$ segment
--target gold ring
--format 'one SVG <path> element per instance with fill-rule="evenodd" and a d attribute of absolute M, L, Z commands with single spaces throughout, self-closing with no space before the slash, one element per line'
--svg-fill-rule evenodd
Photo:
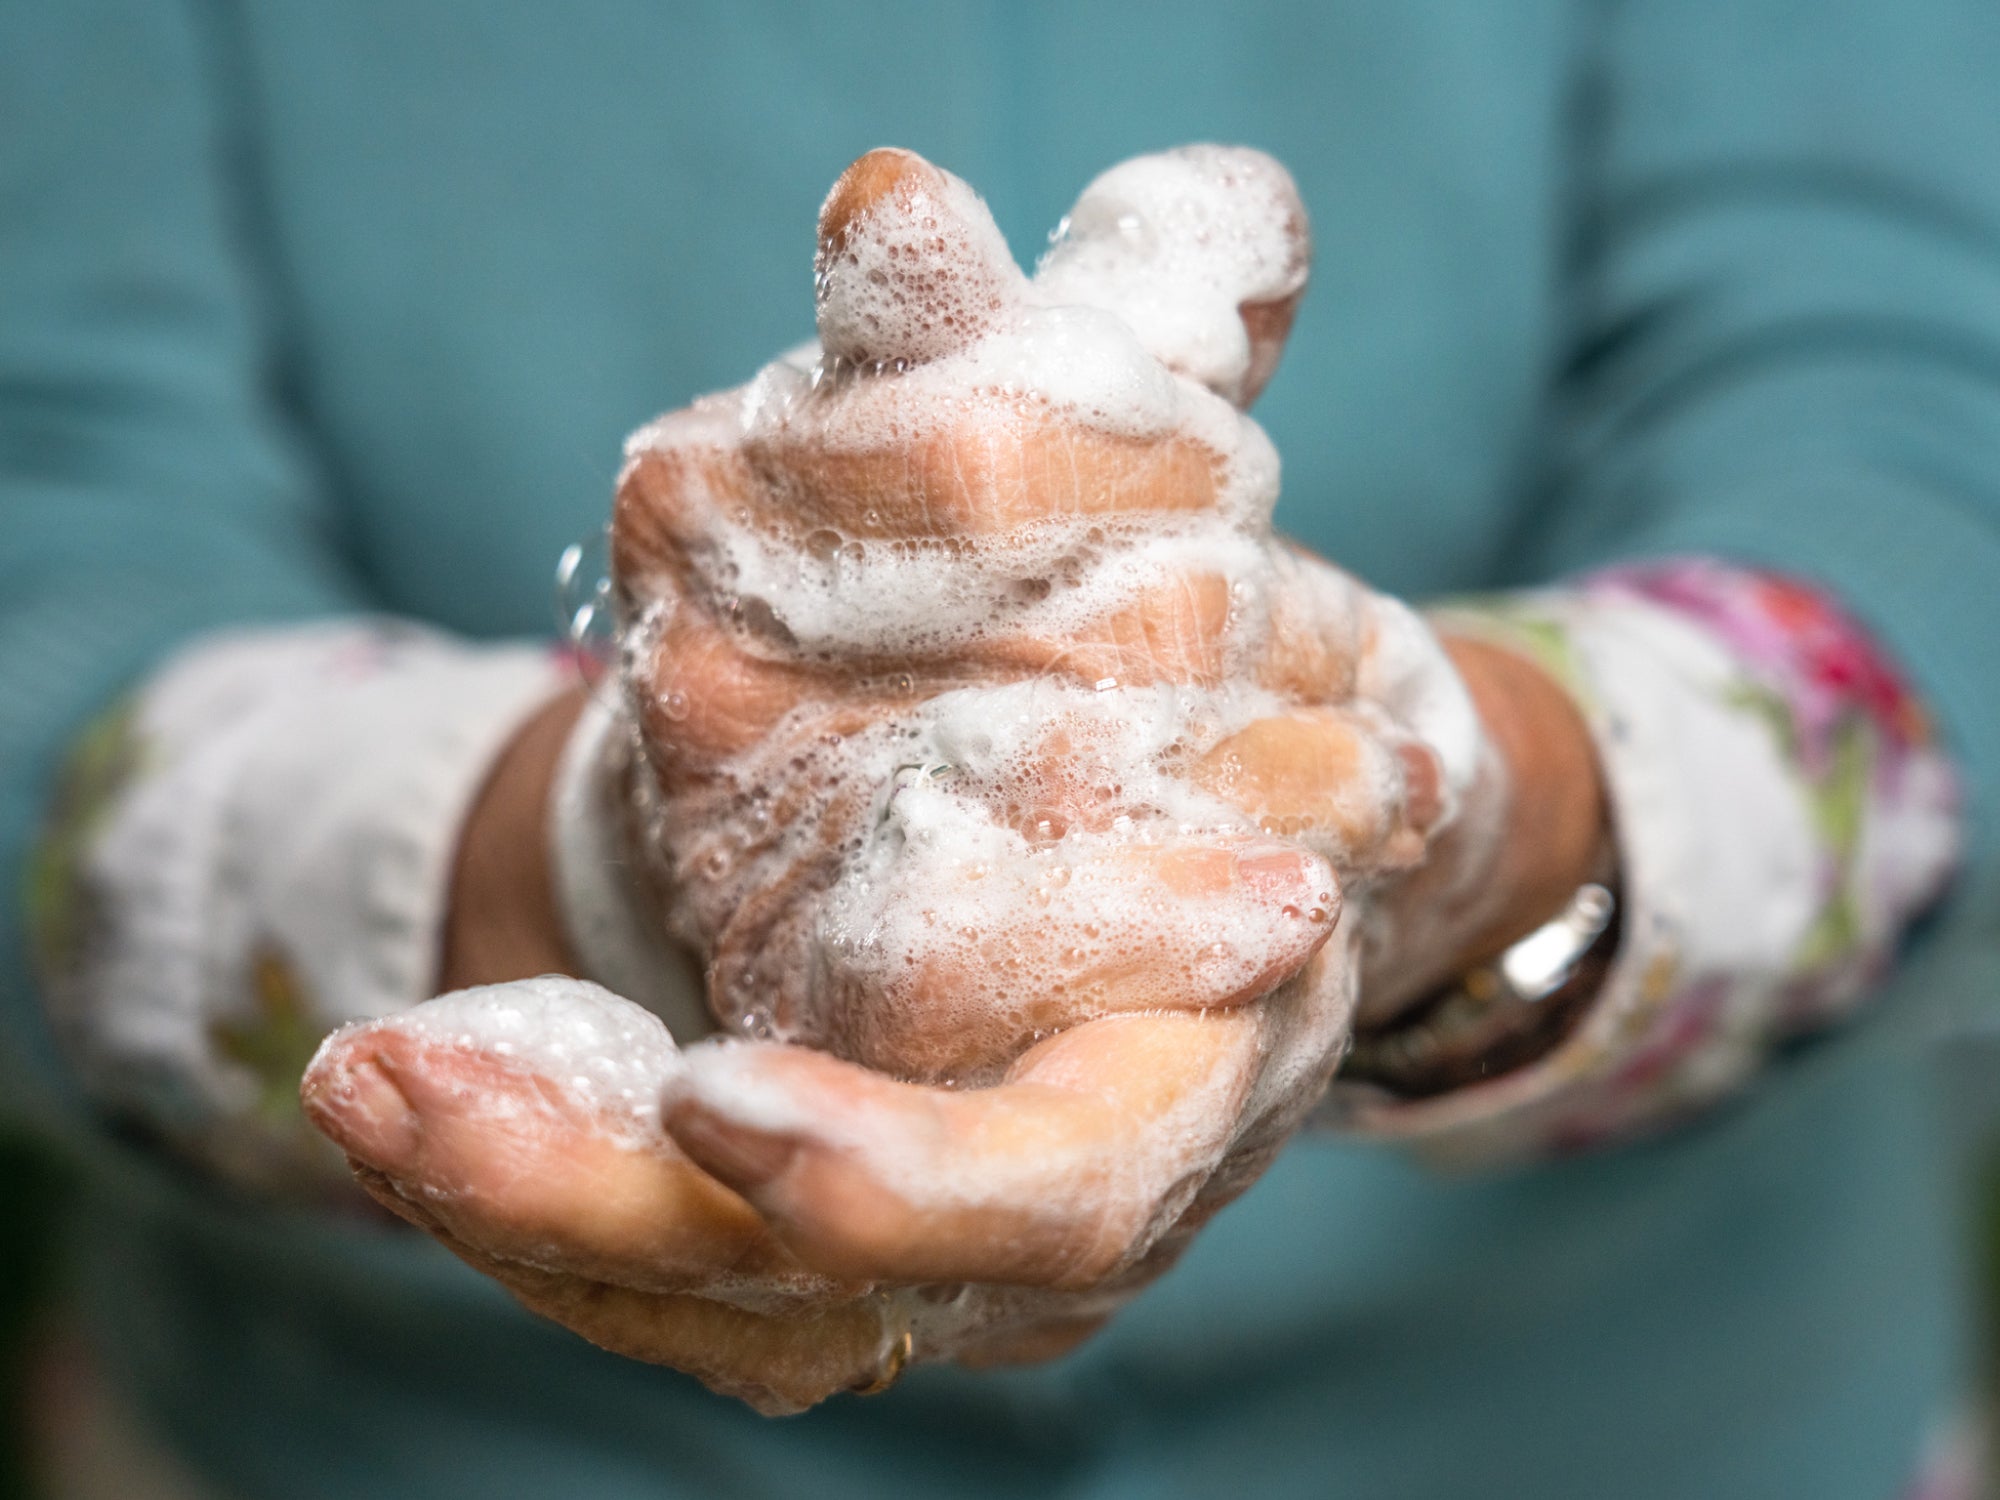
<path fill-rule="evenodd" d="M 906 1328 L 891 1346 L 876 1374 L 864 1383 L 852 1387 L 854 1393 L 863 1396 L 878 1395 L 890 1389 L 905 1371 L 913 1350 L 913 1335 Z"/>

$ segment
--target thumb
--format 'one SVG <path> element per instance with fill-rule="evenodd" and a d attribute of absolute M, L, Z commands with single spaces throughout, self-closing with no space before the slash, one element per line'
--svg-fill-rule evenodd
<path fill-rule="evenodd" d="M 1208 387 L 1240 408 L 1248 408 L 1274 372 L 1307 282 L 1312 247 L 1306 212 L 1292 178 L 1274 158 L 1249 148 L 1197 145 L 1123 161 L 1087 185 L 1034 280 L 1036 294 L 1045 300 L 1091 304 L 1112 311 L 1129 324 L 1147 350 L 1166 366 Z"/>

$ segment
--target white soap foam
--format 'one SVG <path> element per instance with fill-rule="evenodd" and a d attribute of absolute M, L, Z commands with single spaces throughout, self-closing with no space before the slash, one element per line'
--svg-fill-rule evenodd
<path fill-rule="evenodd" d="M 1477 710 L 1459 675 L 1451 666 L 1435 633 L 1404 603 L 1387 595 L 1371 595 L 1366 599 L 1367 617 L 1363 624 L 1369 648 L 1362 656 L 1358 689 L 1363 697 L 1383 707 L 1437 754 L 1441 766 L 1446 817 L 1452 814 L 1479 774 L 1485 741 Z"/>
<path fill-rule="evenodd" d="M 918 362 L 955 350 L 987 330 L 1020 299 L 1024 280 L 986 206 L 970 186 L 952 174 L 919 172 L 861 214 L 836 244 L 822 245 L 815 270 L 820 344 L 833 358 L 867 362 Z"/>
<path fill-rule="evenodd" d="M 907 1039 L 925 1030 L 890 1014 L 900 978 L 937 965 L 968 976 L 960 994 L 926 996 L 938 1031 L 1024 1024 L 1034 995 L 1147 952 L 1212 993 L 1262 972 L 1295 937 L 1294 918 L 1246 900 L 1175 898 L 1126 874 L 1121 849 L 1262 836 L 1248 815 L 1191 788 L 1188 766 L 1222 738 L 1289 702 L 1243 685 L 1267 643 L 1279 587 L 1292 599 L 1284 624 L 1322 635 L 1329 656 L 1346 657 L 1363 634 L 1358 589 L 1317 580 L 1271 536 L 1279 460 L 1265 433 L 1232 404 L 1251 359 L 1239 307 L 1296 295 L 1307 272 L 1303 212 L 1284 169 L 1255 151 L 1203 146 L 1123 164 L 1091 184 L 1032 284 L 1015 269 L 982 202 L 958 178 L 915 172 L 821 249 L 818 344 L 790 352 L 740 391 L 642 429 L 628 450 L 762 445 L 764 452 L 895 453 L 949 428 L 1017 443 L 1023 424 L 1052 419 L 1126 439 L 1193 441 L 1216 456 L 1213 509 L 1056 516 L 993 529 L 907 537 L 869 513 L 850 529 L 721 495 L 684 494 L 703 540 L 689 558 L 714 618 L 735 623 L 745 650 L 833 664 L 912 700 L 857 732 L 822 733 L 828 705 L 812 701 L 657 817 L 656 834 L 673 853 L 682 934 L 728 956 L 711 971 L 711 1003 L 737 1032 L 853 1049 L 857 1017 L 841 997 L 864 994 L 877 1026 Z M 1222 685 L 1154 687 L 1145 639 L 1094 652 L 1092 675 L 961 687 L 923 698 L 924 663 L 978 658 L 981 645 L 1084 640 L 1149 594 L 1209 575 L 1228 587 Z M 1419 650 L 1393 615 L 1380 631 L 1398 661 L 1377 675 L 1426 729 L 1454 730 L 1449 703 L 1420 700 Z M 1361 715 L 1370 743 L 1349 801 L 1392 804 L 1402 793 L 1396 721 Z M 1329 832 L 1287 829 L 1330 861 L 1359 857 Z M 774 911 L 760 893 L 803 881 L 818 895 Z M 1071 924 L 1059 952 L 1036 939 L 1085 909 L 1096 937 Z M 642 693 L 649 650 L 627 653 Z"/>
<path fill-rule="evenodd" d="M 1420 622 L 1326 566 L 1294 555 L 1270 531 L 1280 465 L 1267 435 L 1237 407 L 1260 377 L 1241 307 L 1285 302 L 1303 288 L 1309 247 L 1295 190 L 1282 168 L 1256 152 L 1204 146 L 1124 164 L 1091 184 L 1033 281 L 1019 275 L 976 194 L 948 175 L 877 203 L 821 251 L 818 344 L 793 351 L 744 387 L 635 433 L 627 452 L 736 449 L 781 469 L 787 454 L 904 455 L 946 434 L 973 450 L 1061 424 L 1115 443 L 1185 442 L 1213 454 L 1213 508 L 1062 515 L 1003 525 L 994 518 L 809 514 L 783 483 L 761 497 L 684 493 L 686 529 L 702 538 L 628 622 L 627 689 L 645 695 L 659 620 L 691 607 L 735 630 L 746 652 L 834 667 L 824 699 L 810 692 L 758 742 L 648 802 L 649 832 L 668 860 L 678 931 L 711 954 L 710 1004 L 735 1036 L 809 1043 L 909 1079 L 989 1085 L 1036 1039 L 1044 1003 L 1133 968 L 1186 994 L 1228 995 L 1334 934 L 1300 974 L 1264 999 L 1253 1044 L 1116 1160 L 1079 1163 L 1074 1183 L 1049 1179 L 1043 1161 L 997 1160 L 979 1180 L 941 1180 L 928 1146 L 825 1111 L 759 1069 L 764 1050 L 721 1041 L 694 1049 L 666 1082 L 753 1126 L 844 1143 L 915 1201 L 998 1199 L 1035 1187 L 1067 1213 L 1086 1195 L 1140 1247 L 1167 1228 L 1232 1149 L 1275 1150 L 1326 1081 L 1354 1000 L 1355 913 L 1404 793 L 1400 743 L 1436 739 L 1451 793 L 1478 747 L 1469 705 Z M 1274 828 L 1194 783 L 1195 764 L 1244 727 L 1302 704 L 1345 711 L 1362 748 L 1335 830 Z M 993 681 L 992 651 L 1027 641 L 1094 642 L 1139 599 L 1214 578 L 1227 588 L 1220 676 L 1148 671 L 1148 638 L 1070 655 L 1025 680 Z M 1295 903 L 1258 897 L 1254 885 L 1191 896 L 1134 871 L 1177 848 L 1268 848 L 1273 835 L 1316 853 Z M 1325 687 L 1259 685 L 1276 629 L 1309 638 L 1290 654 L 1335 674 Z M 839 709 L 858 695 L 878 704 L 861 720 Z M 1365 642 L 1377 658 L 1345 677 Z"/>
<path fill-rule="evenodd" d="M 607 1134 L 637 1146 L 661 1139 L 659 1101 L 663 1087 L 683 1067 L 682 1058 L 664 1024 L 650 1012 L 590 982 L 564 976 L 548 975 L 452 992 L 374 1025 L 391 1027 L 427 1041 L 507 1059 L 557 1086 L 572 1103 L 601 1117 Z"/>
<path fill-rule="evenodd" d="M 1035 398 L 1068 417 L 1108 431 L 1136 437 L 1162 436 L 1183 425 L 1184 384 L 1152 356 L 1124 320 L 1103 308 L 1079 305 L 1045 306 L 1020 305 L 1007 321 L 949 358 L 913 368 L 906 373 L 906 389 L 934 396 L 955 395 L 967 390 L 989 390 Z"/>
<path fill-rule="evenodd" d="M 1238 310 L 1242 305 L 1283 301 L 1304 289 L 1310 258 L 1304 212 L 1289 174 L 1272 157 L 1246 148 L 1198 145 L 1127 161 L 1102 174 L 1085 189 L 1036 273 L 1035 293 L 1048 301 L 1086 303 L 1115 312 L 1163 364 L 1233 400 L 1241 396 L 1251 365 L 1251 342 Z"/>
<path fill-rule="evenodd" d="M 1009 1039 L 1033 1036 L 1036 1016 L 1052 994 L 1090 1015 L 1107 976 L 1141 972 L 1164 1004 L 1245 993 L 1332 918 L 1337 906 L 1332 873 L 1324 868 L 1294 902 L 1275 902 L 1244 886 L 1178 891 L 1160 882 L 1154 860 L 1191 844 L 1265 850 L 1236 809 L 1196 789 L 1181 772 L 1223 726 L 1255 711 L 1228 698 L 1175 686 L 1094 690 L 1034 680 L 946 694 L 927 703 L 910 755 L 818 918 L 820 951 L 864 997 L 863 1014 L 837 1017 L 837 1032 L 889 1035 L 913 1052 L 918 1038 L 933 1038 L 934 1064 L 950 1072 L 982 1049 L 997 1067 L 1010 1057 Z M 907 1071 L 934 1077 L 924 1057 L 911 1056 Z M 927 971 L 950 975 L 949 985 L 915 983 Z"/>
<path fill-rule="evenodd" d="M 832 528 L 814 528 L 800 545 L 791 538 L 713 514 L 705 567 L 718 593 L 759 602 L 805 656 L 829 660 L 858 656 L 914 657 L 946 653 L 997 637 L 1072 638 L 1151 589 L 1164 587 L 1195 572 L 1217 572 L 1231 578 L 1253 576 L 1263 564 L 1263 543 L 1213 514 L 1139 522 L 1118 518 L 1066 517 L 1016 527 L 1002 540 L 919 539 L 903 540 L 850 536 Z"/>

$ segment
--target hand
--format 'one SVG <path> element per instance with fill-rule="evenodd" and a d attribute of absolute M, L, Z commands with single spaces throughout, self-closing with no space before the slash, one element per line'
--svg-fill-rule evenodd
<path fill-rule="evenodd" d="M 1558 914 L 1582 885 L 1605 874 L 1611 838 L 1606 795 L 1589 732 L 1569 693 L 1526 657 L 1478 640 L 1446 636 L 1442 644 L 1479 717 L 1482 744 L 1475 771 L 1449 827 L 1441 829 L 1421 864 L 1377 884 L 1364 925 L 1361 998 L 1354 1021 L 1364 1031 L 1391 1026 L 1441 985 L 1486 961 Z"/>
<path fill-rule="evenodd" d="M 1339 901 L 1413 867 L 1475 779 L 1483 743 L 1463 688 L 1414 616 L 1268 537 L 1276 470 L 1260 432 L 1237 412 L 1269 374 L 1303 283 L 1304 219 L 1276 167 L 1244 152 L 1129 165 L 1094 184 L 1036 284 L 1019 277 L 970 191 L 906 153 L 873 153 L 842 178 L 821 217 L 821 358 L 772 366 L 747 390 L 701 402 L 638 436 L 616 510 L 615 567 L 634 627 L 626 655 L 649 772 L 641 783 L 671 922 L 709 957 L 712 1005 L 742 1041 L 677 1051 L 643 1011 L 554 981 L 449 999 L 333 1038 L 307 1078 L 307 1105 L 379 1195 L 535 1306 L 613 1349 L 681 1366 L 770 1410 L 803 1406 L 908 1357 L 1039 1358 L 1067 1346 L 1173 1259 L 1195 1228 L 1253 1179 L 1310 1108 L 1340 1056 L 1353 1003 L 1355 929 Z M 1229 260 L 1173 253 L 1217 202 L 1209 227 L 1262 223 Z"/>

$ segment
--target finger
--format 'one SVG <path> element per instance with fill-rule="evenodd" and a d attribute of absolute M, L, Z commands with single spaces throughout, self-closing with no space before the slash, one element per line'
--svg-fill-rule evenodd
<path fill-rule="evenodd" d="M 1009 674 L 1062 677 L 1095 687 L 1138 686 L 1169 681 L 1211 687 L 1220 684 L 1227 668 L 1234 603 L 1230 577 L 1218 572 L 1177 573 L 1133 589 L 1126 599 L 1066 630 L 1024 628 L 998 633 L 970 644 L 961 654 L 970 663 L 1003 669 Z"/>
<path fill-rule="evenodd" d="M 630 599 L 642 605 L 665 592 L 702 586 L 698 565 L 725 519 L 759 502 L 757 483 L 737 447 L 738 433 L 732 430 L 716 441 L 707 421 L 682 423 L 675 413 L 635 437 L 615 491 L 611 531 L 612 572 Z"/>
<path fill-rule="evenodd" d="M 1333 932 L 1340 906 L 1332 871 L 1308 850 L 1278 843 L 1176 841 L 1163 844 L 1097 846 L 1071 839 L 1035 856 L 987 863 L 907 854 L 880 902 L 826 921 L 825 993 L 812 1029 L 794 1038 L 837 1049 L 841 1055 L 903 1078 L 960 1084 L 988 1082 L 1036 1041 L 1099 1017 L 1131 1012 L 1237 1006 L 1267 993 L 1304 965 Z"/>
<path fill-rule="evenodd" d="M 1264 300 L 1247 300 L 1238 304 L 1238 311 L 1248 339 L 1248 358 L 1240 380 L 1219 392 L 1245 410 L 1252 405 L 1275 373 L 1304 294 L 1303 284 L 1296 292 Z M 1301 218 L 1300 234 L 1303 238 L 1303 222 Z"/>
<path fill-rule="evenodd" d="M 908 1084 L 804 1048 L 760 1044 L 702 1045 L 668 1091 L 667 1127 L 696 1160 L 751 1199 L 799 1258 L 828 1274 L 904 1280 L 1092 1285 L 1133 1260 L 1190 1204 L 1227 1149 L 1258 1065 L 1260 1010 L 1109 1016 L 1045 1041 L 1024 1056 L 1000 1086 L 960 1093 Z"/>
<path fill-rule="evenodd" d="M 624 1357 L 676 1368 L 770 1416 L 798 1413 L 841 1391 L 863 1387 L 896 1370 L 909 1355 L 879 1298 L 838 1300 L 767 1315 L 705 1297 L 604 1283 L 495 1258 L 447 1233 L 439 1237 L 459 1258 L 498 1281 L 529 1310 L 559 1323 L 598 1346 Z"/>
<path fill-rule="evenodd" d="M 736 755 L 762 740 L 779 722 L 807 701 L 830 697 L 838 682 L 826 673 L 784 658 L 748 650 L 741 632 L 726 631 L 690 600 L 666 600 L 650 646 L 649 693 L 639 706 L 648 744 L 674 763 L 660 765 L 663 772 L 702 769 Z"/>
<path fill-rule="evenodd" d="M 640 577 L 646 564 L 694 551 L 732 523 L 799 545 L 830 531 L 835 545 L 852 538 L 975 537 L 1054 518 L 1203 511 L 1215 508 L 1228 476 L 1226 455 L 1171 421 L 1127 431 L 1087 420 L 1073 401 L 1055 402 L 1024 371 L 1011 380 L 973 370 L 942 385 L 914 378 L 854 378 L 841 372 L 817 383 L 779 364 L 748 389 L 709 397 L 634 434 L 614 532 L 622 577 Z M 1136 347 L 1130 356 L 1164 379 Z"/>
<path fill-rule="evenodd" d="M 1100 689 L 1171 682 L 1213 687 L 1225 676 L 1231 637 L 1233 592 L 1221 574 L 1170 575 L 1126 589 L 1106 586 L 1102 612 L 1083 614 L 1065 634 L 1060 613 L 1051 611 L 1044 629 L 998 627 L 941 642 L 932 650 L 872 655 L 854 652 L 824 663 L 803 660 L 772 633 L 787 628 L 780 611 L 736 595 L 737 615 L 749 613 L 754 623 L 727 625 L 685 596 L 660 599 L 651 624 L 647 694 L 640 706 L 649 741 L 674 765 L 661 764 L 661 771 L 700 770 L 746 751 L 804 705 L 818 702 L 843 723 L 818 724 L 815 732 L 847 732 L 872 718 L 909 708 L 926 697 L 997 678 L 1055 677 Z"/>
<path fill-rule="evenodd" d="M 1257 720 L 1216 744 L 1195 763 L 1190 776 L 1197 785 L 1246 812 L 1269 835 L 1306 841 L 1343 869 L 1401 868 L 1419 860 L 1442 807 L 1437 759 L 1419 743 L 1387 735 L 1361 717 L 1342 710 L 1319 709 Z"/>
<path fill-rule="evenodd" d="M 460 992 L 384 1020 L 344 1029 L 327 1040 L 305 1075 L 301 1096 L 308 1118 L 372 1175 L 364 1179 L 391 1208 L 491 1255 L 633 1286 L 672 1288 L 703 1282 L 722 1271 L 797 1276 L 798 1269 L 770 1238 L 753 1209 L 694 1165 L 664 1134 L 658 1122 L 658 1090 L 681 1066 L 663 1025 L 646 1011 L 579 981 L 547 978 Z"/>
<path fill-rule="evenodd" d="M 989 530 L 1052 514 L 1089 514 L 1128 508 L 1191 508 L 1209 504 L 1214 456 L 1197 443 L 1161 438 L 1162 428 L 1139 438 L 1051 416 L 1049 350 L 1031 355 L 1032 337 L 1004 367 L 975 367 L 942 388 L 916 380 L 829 379 L 819 398 L 802 404 L 808 417 L 767 444 L 779 470 L 773 483 L 820 522 L 865 534 L 903 536 Z M 861 159 L 837 182 L 822 211 L 818 279 L 821 346 L 837 360 L 905 368 L 963 350 L 1004 329 L 1018 333 L 1026 307 L 1026 285 L 984 205 L 964 183 L 908 152 L 877 151 Z M 1117 334 L 1143 371 L 1094 372 L 1114 385 L 1151 375 L 1172 407 L 1171 388 L 1125 333 Z M 1133 394 L 1106 389 L 1080 404 L 1127 407 Z M 1074 363 L 1057 358 L 1066 405 L 1076 402 Z M 1041 333 L 1056 344 L 1081 336 L 1075 326 Z"/>
<path fill-rule="evenodd" d="M 706 640 L 662 640 L 656 674 L 661 705 L 721 711 L 716 748 L 725 753 L 755 739 L 807 686 L 791 666 L 833 652 L 847 677 L 873 675 L 889 683 L 905 671 L 956 674 L 975 669 L 1067 675 L 1085 683 L 1178 681 L 1213 685 L 1224 671 L 1235 603 L 1214 542 L 1202 549 L 1183 537 L 1126 538 L 1095 527 L 1070 544 L 985 556 L 955 540 L 858 541 L 827 527 L 803 530 L 794 505 L 784 523 L 756 519 L 772 508 L 742 454 L 693 445 L 638 449 L 621 478 L 612 526 L 614 570 L 635 613 L 650 607 L 675 631 L 698 628 L 697 618 L 672 607 L 684 600 L 714 626 Z M 766 551 L 753 537 L 787 532 L 790 566 L 771 571 L 743 558 Z M 708 726 L 698 723 L 672 729 L 699 746 Z M 717 678 L 713 692 L 701 683 L 674 685 L 672 677 Z M 883 601 L 900 601 L 898 614 L 885 613 Z M 912 614 L 919 595 L 929 607 Z"/>
<path fill-rule="evenodd" d="M 1272 577 L 1263 601 L 1267 612 L 1263 643 L 1254 667 L 1257 682 L 1275 692 L 1305 704 L 1342 703 L 1355 694 L 1366 619 L 1361 588 L 1352 577 L 1291 543 L 1278 538 L 1268 554 Z"/>
<path fill-rule="evenodd" d="M 1104 173 L 1087 187 L 1065 220 L 1065 230 L 1038 270 L 1034 288 L 1042 297 L 1091 303 L 1120 315 L 1161 362 L 1247 409 L 1275 370 L 1307 281 L 1311 255 L 1310 231 L 1303 203 L 1287 171 L 1269 155 L 1244 148 L 1199 145 L 1129 160 Z"/>
<path fill-rule="evenodd" d="M 815 269 L 819 339 L 828 355 L 857 362 L 921 362 L 961 348 L 990 330 L 1020 303 L 1026 284 L 984 202 L 961 180 L 908 151 L 881 148 L 860 158 L 838 178 L 821 208 Z"/>
<path fill-rule="evenodd" d="M 744 451 L 776 509 L 804 524 L 854 537 L 980 537 L 1051 519 L 1207 511 L 1216 508 L 1226 476 L 1224 459 L 1209 444 L 1181 431 L 1135 435 L 1093 427 L 1017 393 L 988 389 L 955 392 L 947 402 L 931 391 L 891 380 L 835 385 L 775 430 L 750 435 Z"/>

